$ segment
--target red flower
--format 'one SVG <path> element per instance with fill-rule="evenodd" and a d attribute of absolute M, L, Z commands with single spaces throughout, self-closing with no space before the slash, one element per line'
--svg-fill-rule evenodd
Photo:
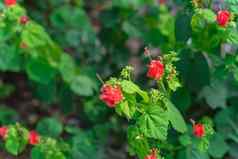
<path fill-rule="evenodd" d="M 29 18 L 26 16 L 21 16 L 20 19 L 20 24 L 24 25 L 28 23 L 27 22 L 29 21 Z"/>
<path fill-rule="evenodd" d="M 159 4 L 165 4 L 167 1 L 168 0 L 159 0 Z"/>
<path fill-rule="evenodd" d="M 205 134 L 205 129 L 203 124 L 195 124 L 193 127 L 193 131 L 194 135 L 200 138 L 204 136 Z"/>
<path fill-rule="evenodd" d="M 108 106 L 112 108 L 116 106 L 116 105 L 122 101 L 123 97 L 123 96 L 120 86 L 116 85 L 117 86 L 113 86 L 111 85 L 106 84 L 101 88 L 101 92 L 100 99 L 105 102 Z"/>
<path fill-rule="evenodd" d="M 28 46 L 25 42 L 21 42 L 20 44 L 20 48 L 23 49 L 29 48 L 28 47 Z"/>
<path fill-rule="evenodd" d="M 222 10 L 218 12 L 217 17 L 217 22 L 220 26 L 224 27 L 229 23 L 230 17 L 231 15 L 229 11 L 225 10 Z"/>
<path fill-rule="evenodd" d="M 154 79 L 159 80 L 160 80 L 163 75 L 164 71 L 164 65 L 159 61 L 161 60 L 152 60 L 149 66 L 149 69 L 147 73 L 147 76 Z"/>
<path fill-rule="evenodd" d="M 146 156 L 144 159 L 157 159 L 157 156 L 155 148 L 154 151 L 153 149 L 151 154 Z"/>
<path fill-rule="evenodd" d="M 4 137 L 5 139 L 8 131 L 8 128 L 3 126 L 4 127 L 0 127 L 0 137 L 4 139 Z"/>
<path fill-rule="evenodd" d="M 5 5 L 8 7 L 9 7 L 16 4 L 16 0 L 4 0 Z"/>
<path fill-rule="evenodd" d="M 154 154 L 150 155 L 149 155 L 144 158 L 146 159 L 157 159 L 156 155 L 152 155 Z"/>
<path fill-rule="evenodd" d="M 38 144 L 40 140 L 40 138 L 39 134 L 35 131 L 30 131 L 29 134 L 28 140 L 29 144 L 34 145 Z"/>

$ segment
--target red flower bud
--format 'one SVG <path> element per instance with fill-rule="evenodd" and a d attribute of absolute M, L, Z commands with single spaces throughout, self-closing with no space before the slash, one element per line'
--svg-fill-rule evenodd
<path fill-rule="evenodd" d="M 29 18 L 26 16 L 21 16 L 20 19 L 20 24 L 24 25 L 28 23 L 27 22 L 29 21 Z"/>
<path fill-rule="evenodd" d="M 229 11 L 225 10 L 222 10 L 218 12 L 217 17 L 217 22 L 220 26 L 225 27 L 227 27 L 225 26 L 229 23 L 230 17 L 231 15 Z"/>
<path fill-rule="evenodd" d="M 20 48 L 23 49 L 29 48 L 28 47 L 28 46 L 25 42 L 21 42 L 20 44 Z"/>
<path fill-rule="evenodd" d="M 146 156 L 144 159 L 157 159 L 157 156 L 155 148 L 154 150 L 152 150 L 151 154 Z"/>
<path fill-rule="evenodd" d="M 16 4 L 16 0 L 4 0 L 5 5 L 8 7 L 9 7 Z"/>
<path fill-rule="evenodd" d="M 113 108 L 114 107 L 119 103 L 122 101 L 123 97 L 123 96 L 120 86 L 117 85 L 115 86 L 110 85 L 106 84 L 101 88 L 101 92 L 100 99 L 105 102 L 108 106 L 109 107 Z"/>
<path fill-rule="evenodd" d="M 160 5 L 165 4 L 166 4 L 167 0 L 159 0 L 159 4 L 162 4 Z"/>
<path fill-rule="evenodd" d="M 39 134 L 35 131 L 30 131 L 29 133 L 28 140 L 29 144 L 34 145 L 38 144 L 40 140 L 40 138 Z"/>
<path fill-rule="evenodd" d="M 204 136 L 205 134 L 205 129 L 203 124 L 195 124 L 193 127 L 193 132 L 195 136 L 200 138 Z"/>
<path fill-rule="evenodd" d="M 149 69 L 147 73 L 147 76 L 154 79 L 159 80 L 160 80 L 163 75 L 164 71 L 164 65 L 159 61 L 161 60 L 152 60 L 149 66 Z"/>
<path fill-rule="evenodd" d="M 0 137 L 4 139 L 5 139 L 8 132 L 8 128 L 3 126 L 4 127 L 0 127 Z"/>
<path fill-rule="evenodd" d="M 153 155 L 149 155 L 144 158 L 146 159 L 157 159 L 157 157 Z"/>

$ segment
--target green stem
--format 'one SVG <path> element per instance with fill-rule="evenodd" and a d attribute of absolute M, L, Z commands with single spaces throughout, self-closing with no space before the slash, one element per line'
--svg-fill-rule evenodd
<path fill-rule="evenodd" d="M 166 88 L 162 80 L 159 80 L 158 82 L 158 86 L 161 91 L 169 98 L 170 96 L 167 90 L 166 89 Z"/>

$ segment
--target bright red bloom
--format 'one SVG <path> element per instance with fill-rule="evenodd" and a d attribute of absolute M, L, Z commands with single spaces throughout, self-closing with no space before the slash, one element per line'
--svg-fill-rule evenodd
<path fill-rule="evenodd" d="M 16 0 L 4 0 L 5 5 L 8 7 L 9 7 L 16 4 Z"/>
<path fill-rule="evenodd" d="M 30 131 L 29 133 L 28 140 L 29 144 L 34 145 L 38 144 L 40 140 L 40 138 L 39 134 L 35 131 Z"/>
<path fill-rule="evenodd" d="M 204 136 L 205 134 L 205 128 L 203 124 L 195 124 L 193 127 L 193 132 L 195 136 L 200 138 Z"/>
<path fill-rule="evenodd" d="M 156 155 L 152 154 L 153 155 L 149 155 L 144 158 L 146 159 L 157 159 Z"/>
<path fill-rule="evenodd" d="M 21 16 L 20 19 L 20 24 L 24 25 L 28 23 L 27 22 L 29 21 L 29 18 L 26 16 Z"/>
<path fill-rule="evenodd" d="M 152 150 L 151 154 L 146 156 L 144 159 L 157 159 L 157 157 L 156 150 Z"/>
<path fill-rule="evenodd" d="M 0 127 L 0 137 L 4 139 L 4 137 L 5 139 L 8 131 L 8 128 L 3 126 L 4 127 Z"/>
<path fill-rule="evenodd" d="M 220 26 L 224 27 L 229 23 L 230 17 L 231 15 L 229 11 L 225 10 L 222 10 L 218 12 L 217 17 L 217 22 Z"/>
<path fill-rule="evenodd" d="M 160 60 L 152 60 L 149 66 L 149 69 L 147 73 L 147 76 L 154 79 L 159 80 L 160 80 L 163 75 L 164 71 L 164 66 L 161 62 Z"/>
<path fill-rule="evenodd" d="M 116 105 L 122 101 L 123 97 L 123 96 L 120 86 L 116 85 L 117 86 L 108 85 L 110 84 L 106 84 L 101 88 L 101 92 L 100 99 L 105 102 L 108 106 L 112 108 L 116 106 Z"/>

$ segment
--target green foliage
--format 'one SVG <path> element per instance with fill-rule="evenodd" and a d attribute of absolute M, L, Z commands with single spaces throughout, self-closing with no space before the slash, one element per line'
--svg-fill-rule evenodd
<path fill-rule="evenodd" d="M 66 159 L 66 157 L 63 152 L 67 151 L 68 150 L 68 146 L 63 143 L 60 143 L 55 140 L 50 138 L 45 138 L 47 139 L 42 139 L 43 141 L 32 149 L 31 156 L 32 159 L 41 159 L 39 158 L 48 159 Z"/>
<path fill-rule="evenodd" d="M 42 135 L 50 137 L 57 137 L 61 134 L 63 130 L 63 126 L 62 125 L 57 119 L 53 118 L 45 118 L 41 120 L 40 120 L 37 126 L 37 131 Z"/>
<path fill-rule="evenodd" d="M 166 140 L 167 138 L 168 124 L 169 124 L 168 120 L 168 116 L 166 114 L 163 109 L 158 106 L 152 106 L 152 105 L 147 107 L 145 113 L 139 118 L 137 123 L 139 126 L 140 131 L 147 137 L 161 140 Z"/>
<path fill-rule="evenodd" d="M 9 127 L 8 133 L 6 138 L 5 147 L 7 151 L 11 154 L 16 156 L 20 154 L 25 148 L 28 142 L 28 130 L 27 130 L 19 125 L 18 123 L 17 125 L 16 125 Z"/>

